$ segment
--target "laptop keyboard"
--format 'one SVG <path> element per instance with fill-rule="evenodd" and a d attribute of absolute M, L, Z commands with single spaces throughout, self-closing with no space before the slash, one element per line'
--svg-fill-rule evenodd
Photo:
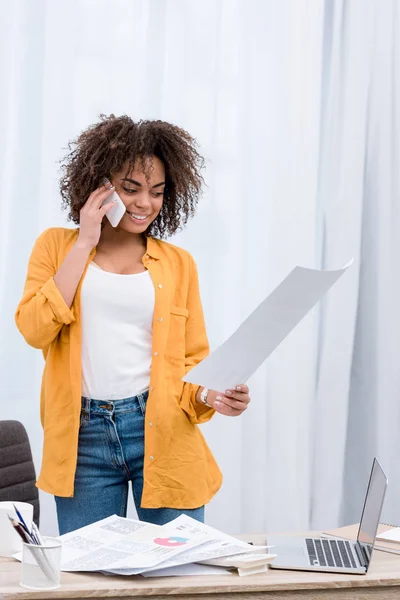
<path fill-rule="evenodd" d="M 306 538 L 306 545 L 311 565 L 315 565 L 344 568 L 358 568 L 354 559 L 351 545 L 348 541 L 321 539 Z"/>

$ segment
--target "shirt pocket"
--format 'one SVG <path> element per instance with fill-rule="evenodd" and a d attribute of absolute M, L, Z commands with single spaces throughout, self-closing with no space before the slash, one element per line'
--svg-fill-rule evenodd
<path fill-rule="evenodd" d="M 184 360 L 185 357 L 185 343 L 186 325 L 189 312 L 186 308 L 171 305 L 170 310 L 170 322 L 165 356 Z"/>

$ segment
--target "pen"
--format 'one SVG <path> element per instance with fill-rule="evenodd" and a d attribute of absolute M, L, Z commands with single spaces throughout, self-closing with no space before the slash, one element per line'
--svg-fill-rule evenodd
<path fill-rule="evenodd" d="M 20 512 L 16 507 L 14 503 L 13 502 L 13 506 L 20 523 L 28 533 L 29 535 L 29 530 Z"/>
<path fill-rule="evenodd" d="M 38 528 L 34 522 L 32 522 L 32 532 L 34 535 L 38 545 L 44 545 L 44 541 L 40 533 Z M 52 571 L 55 571 L 56 569 L 51 557 L 47 555 L 45 555 L 47 561 Z"/>
<path fill-rule="evenodd" d="M 16 507 L 14 503 L 13 505 L 14 509 L 19 520 L 19 524 L 24 530 L 31 540 L 35 543 L 39 543 L 35 538 L 35 537 L 29 529 L 26 523 L 21 514 Z"/>
<path fill-rule="evenodd" d="M 37 541 L 38 544 L 40 545 L 44 544 L 44 542 L 42 538 L 38 528 L 34 522 L 32 522 L 32 532 Z"/>

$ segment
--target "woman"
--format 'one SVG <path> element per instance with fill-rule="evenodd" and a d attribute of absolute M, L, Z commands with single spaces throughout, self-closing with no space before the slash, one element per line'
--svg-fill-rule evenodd
<path fill-rule="evenodd" d="M 37 486 L 55 496 L 61 535 L 114 514 L 125 515 L 130 480 L 139 519 L 162 525 L 183 512 L 203 522 L 205 505 L 221 486 L 221 474 L 197 426 L 209 420 L 215 411 L 231 417 L 243 413 L 250 400 L 245 384 L 223 393 L 182 382 L 182 376 L 209 353 L 194 259 L 185 251 L 159 239 L 175 233 L 194 212 L 201 191 L 203 159 L 199 156 L 194 139 L 182 129 L 161 121 L 132 122 L 131 118 L 109 116 L 84 131 L 71 146 L 64 162 L 60 190 L 71 220 L 80 227 L 75 229 L 50 228 L 37 239 L 30 259 L 24 293 L 16 314 L 16 324 L 29 345 L 42 349 L 45 359 L 41 398 L 41 418 L 44 429 L 43 462 Z M 127 209 L 118 226 L 112 227 L 106 216 L 113 204 L 110 199 L 114 189 Z"/>

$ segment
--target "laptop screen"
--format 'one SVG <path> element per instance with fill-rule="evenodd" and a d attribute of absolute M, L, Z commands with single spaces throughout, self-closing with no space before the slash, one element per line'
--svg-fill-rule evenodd
<path fill-rule="evenodd" d="M 363 509 L 357 539 L 363 550 L 363 554 L 368 566 L 370 559 L 378 527 L 384 500 L 387 483 L 387 479 L 377 459 L 374 459 Z"/>

